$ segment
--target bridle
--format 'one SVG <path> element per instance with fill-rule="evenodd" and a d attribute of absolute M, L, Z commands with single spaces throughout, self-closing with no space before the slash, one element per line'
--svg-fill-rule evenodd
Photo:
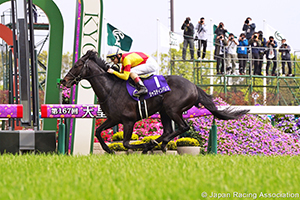
<path fill-rule="evenodd" d="M 88 67 L 87 63 L 89 60 L 89 58 L 87 58 L 87 59 L 84 63 L 84 65 L 81 69 L 79 74 L 77 75 L 79 76 L 75 76 L 73 73 L 72 74 L 70 70 L 67 75 L 70 74 L 74 79 L 71 81 L 75 82 L 76 86 L 82 79 L 86 78 L 82 76 L 83 69 Z"/>
<path fill-rule="evenodd" d="M 100 76 L 104 75 L 106 73 L 97 74 L 89 76 L 84 77 L 83 75 L 82 77 L 83 70 L 88 68 L 88 66 L 89 58 L 87 58 L 85 62 L 84 60 L 84 64 L 79 73 L 78 76 L 76 76 L 69 71 L 67 75 L 69 74 L 74 78 L 73 81 L 73 83 L 74 81 L 76 85 L 83 79 L 88 79 L 93 77 Z"/>
<path fill-rule="evenodd" d="M 83 67 L 81 68 L 80 73 L 76 76 L 72 73 L 69 71 L 67 75 L 69 74 L 74 78 L 73 81 L 77 86 L 79 82 L 83 79 L 89 79 L 93 77 L 105 75 L 107 73 L 103 73 L 89 76 L 85 77 L 82 76 L 83 70 L 86 68 L 88 68 L 88 63 L 89 59 L 88 57 L 84 63 Z M 114 88 L 115 84 L 115 81 L 112 87 L 109 92 L 109 93 L 106 97 L 104 101 L 100 102 L 99 100 L 99 104 L 104 104 L 108 99 L 108 98 L 111 94 Z"/>

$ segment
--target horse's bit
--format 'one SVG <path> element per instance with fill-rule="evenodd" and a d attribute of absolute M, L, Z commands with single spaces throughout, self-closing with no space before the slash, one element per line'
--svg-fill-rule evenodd
<path fill-rule="evenodd" d="M 68 74 L 69 74 L 74 78 L 73 83 L 74 81 L 76 85 L 85 77 L 82 77 L 82 74 L 81 76 L 83 69 L 87 67 L 87 62 L 89 61 L 89 57 L 84 63 L 84 65 L 81 69 L 79 75 L 77 77 L 69 71 Z"/>

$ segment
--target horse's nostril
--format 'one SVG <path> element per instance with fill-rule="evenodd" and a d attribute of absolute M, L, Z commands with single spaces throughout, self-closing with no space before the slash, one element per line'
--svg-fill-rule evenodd
<path fill-rule="evenodd" d="M 60 84 L 66 85 L 66 82 L 68 82 L 64 79 L 60 81 Z"/>

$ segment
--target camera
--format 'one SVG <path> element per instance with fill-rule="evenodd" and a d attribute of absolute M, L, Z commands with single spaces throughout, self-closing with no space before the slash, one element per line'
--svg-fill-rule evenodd
<path fill-rule="evenodd" d="M 223 25 L 221 24 L 218 26 L 221 28 L 223 28 Z"/>
<path fill-rule="evenodd" d="M 245 21 L 246 24 L 249 24 L 249 20 L 247 18 Z"/>
<path fill-rule="evenodd" d="M 218 38 L 223 39 L 223 36 L 222 35 Z"/>
<path fill-rule="evenodd" d="M 286 42 L 284 45 L 283 43 L 283 47 L 287 47 L 287 46 Z"/>
<path fill-rule="evenodd" d="M 202 24 L 205 22 L 202 20 L 199 22 Z"/>
<path fill-rule="evenodd" d="M 257 35 L 254 35 L 254 39 L 257 39 Z"/>
<path fill-rule="evenodd" d="M 185 21 L 185 24 L 189 24 L 189 20 L 187 18 Z"/>

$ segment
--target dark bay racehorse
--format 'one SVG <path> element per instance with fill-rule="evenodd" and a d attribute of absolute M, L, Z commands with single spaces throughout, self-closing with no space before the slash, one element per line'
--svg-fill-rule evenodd
<path fill-rule="evenodd" d="M 99 101 L 102 110 L 108 118 L 101 126 L 96 129 L 96 135 L 103 149 L 109 153 L 113 153 L 105 143 L 101 136 L 101 132 L 120 123 L 123 124 L 124 137 L 123 144 L 127 149 L 143 148 L 145 153 L 150 150 L 158 143 L 162 142 L 163 150 L 168 142 L 177 136 L 189 130 L 189 126 L 183 118 L 182 114 L 193 106 L 200 107 L 200 103 L 213 114 L 216 118 L 224 120 L 236 119 L 250 111 L 248 110 L 234 110 L 230 108 L 223 110 L 218 110 L 213 101 L 211 96 L 207 94 L 200 88 L 186 79 L 175 75 L 165 76 L 171 91 L 155 97 L 146 100 L 149 116 L 158 112 L 160 113 L 163 130 L 163 134 L 155 141 L 146 144 L 134 145 L 129 144 L 132 135 L 134 124 L 141 119 L 138 113 L 138 103 L 129 96 L 126 87 L 126 82 L 118 78 L 114 75 L 107 73 L 109 66 L 102 58 L 99 58 L 96 52 L 90 50 L 77 61 L 64 78 L 61 83 L 68 87 L 78 83 L 81 79 L 85 79 L 89 81 Z M 174 132 L 172 128 L 171 119 L 178 125 L 178 129 Z"/>

